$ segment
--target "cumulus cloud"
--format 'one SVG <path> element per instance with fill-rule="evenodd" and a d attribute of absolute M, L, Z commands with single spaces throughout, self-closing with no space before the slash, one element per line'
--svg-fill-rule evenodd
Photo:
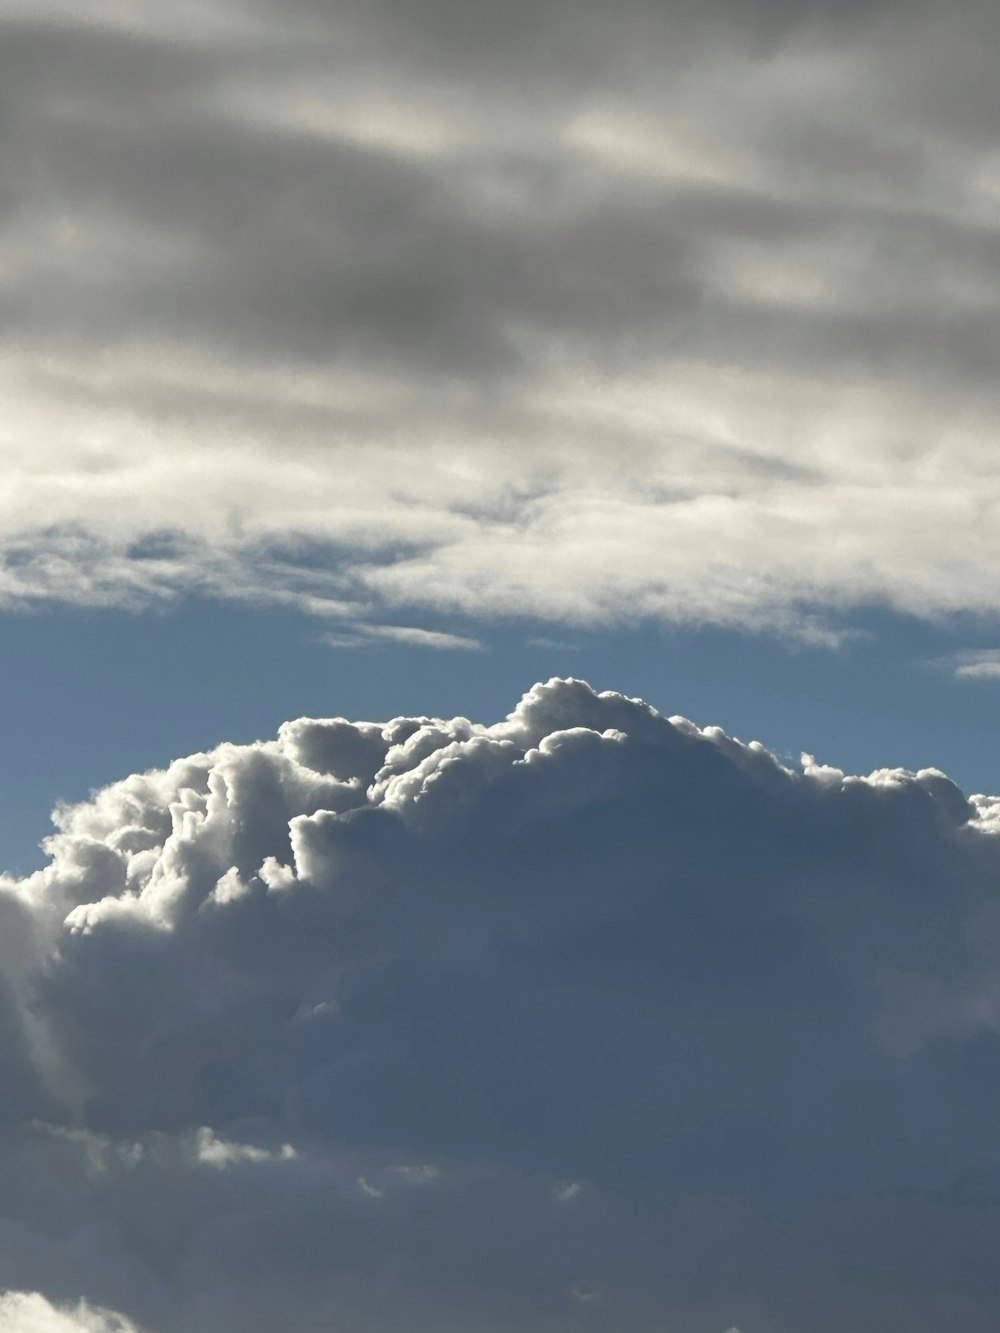
<path fill-rule="evenodd" d="M 303 718 L 285 724 L 273 741 L 223 746 L 123 780 L 58 813 L 45 869 L 1 886 L 5 1087 L 0 1118 L 0 1287 L 28 1293 L 5 1298 L 46 1330 L 117 1328 L 107 1310 L 159 1333 L 272 1333 L 276 1327 L 367 1327 L 375 1333 L 530 1330 L 766 1327 L 778 1333 L 992 1330 L 999 1295 L 994 1258 L 1000 1227 L 994 1127 L 1000 1028 L 999 800 L 965 796 L 936 769 L 852 777 L 809 758 L 784 764 L 764 748 L 569 679 L 531 689 L 504 722 L 402 716 L 383 723 Z"/>
<path fill-rule="evenodd" d="M 157 4 L 16 2 L 0 15 L 0 81 L 7 146 L 0 178 L 0 296 L 4 312 L 0 605 L 49 600 L 128 606 L 202 591 L 295 603 L 310 612 L 349 605 L 392 625 L 402 608 L 478 617 L 514 613 L 582 625 L 645 616 L 802 630 L 816 610 L 885 603 L 921 615 L 1000 607 L 996 523 L 996 258 L 1000 173 L 996 149 L 996 7 L 962 0 L 944 15 L 929 4 L 738 3 L 506 4 L 502 10 L 430 0 L 404 7 L 342 0 Z"/>

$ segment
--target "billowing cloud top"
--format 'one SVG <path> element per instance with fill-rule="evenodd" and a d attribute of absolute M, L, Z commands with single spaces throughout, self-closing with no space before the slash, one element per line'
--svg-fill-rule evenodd
<path fill-rule="evenodd" d="M 0 894 L 4 1079 L 0 1095 L 0 1287 L 0 1330 L 26 1310 L 39 1330 L 104 1329 L 112 1310 L 152 1333 L 270 1333 L 277 1328 L 367 1328 L 371 1333 L 669 1328 L 688 1333 L 760 1328 L 785 1333 L 992 1331 L 1000 1290 L 994 1257 L 1000 1234 L 995 1115 L 1000 1049 L 997 803 L 965 796 L 936 770 L 851 777 L 807 759 L 786 765 L 765 750 L 573 680 L 532 689 L 504 723 L 400 717 L 386 724 L 300 718 L 267 743 L 226 745 L 118 783 L 58 815 L 47 867 Z"/>
<path fill-rule="evenodd" d="M 0 94 L 5 132 L 0 217 L 4 487 L 0 500 L 1 604 L 47 597 L 126 605 L 191 589 L 273 600 L 344 618 L 403 605 L 596 623 L 629 615 L 808 629 L 815 610 L 877 601 L 920 614 L 1000 608 L 996 273 L 1000 210 L 996 5 L 764 0 L 461 3 L 334 0 L 88 0 L 7 0 L 0 16 Z"/>

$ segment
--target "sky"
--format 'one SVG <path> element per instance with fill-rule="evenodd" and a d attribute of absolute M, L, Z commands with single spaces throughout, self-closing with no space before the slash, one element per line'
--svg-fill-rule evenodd
<path fill-rule="evenodd" d="M 1000 1202 L 990 1118 L 997 1088 L 997 700 L 1000 689 L 1000 144 L 1000 11 L 983 0 L 501 0 L 0 0 L 0 791 L 0 1054 L 0 1333 L 264 1333 L 286 1326 L 354 1333 L 851 1333 L 993 1329 Z"/>

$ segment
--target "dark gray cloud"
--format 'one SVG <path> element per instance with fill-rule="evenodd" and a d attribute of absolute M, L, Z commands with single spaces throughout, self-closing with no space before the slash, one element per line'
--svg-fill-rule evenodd
<path fill-rule="evenodd" d="M 967 2 L 943 17 L 926 4 L 575 5 L 181 4 L 168 16 L 144 0 L 76 5 L 9 3 L 0 19 L 0 97 L 6 140 L 0 179 L 0 308 L 3 312 L 9 499 L 0 504 L 0 549 L 33 553 L 4 571 L 0 595 L 8 604 L 42 597 L 128 604 L 201 586 L 232 595 L 304 600 L 298 571 L 276 583 L 270 550 L 305 541 L 330 550 L 331 594 L 390 619 L 392 604 L 594 623 L 623 614 L 793 628 L 823 608 L 877 601 L 922 614 L 997 608 L 990 441 L 997 427 L 995 282 L 1000 166 L 993 149 L 995 13 Z M 177 561 L 138 570 L 129 552 L 162 531 L 176 535 Z M 61 564 L 66 542 L 81 537 L 91 552 L 71 577 Z"/>
<path fill-rule="evenodd" d="M 7 959 L 10 1102 L 0 1134 L 3 1209 L 0 1281 L 58 1310 L 82 1299 L 163 1333 L 243 1333 L 347 1321 L 377 1330 L 651 1328 L 869 1333 L 885 1327 L 990 1329 L 998 1296 L 993 1256 L 1000 1219 L 993 1119 L 998 1041 L 995 799 L 966 797 L 936 770 L 853 778 L 810 761 L 785 767 L 768 752 L 574 681 L 534 688 L 503 724 L 407 717 L 384 724 L 298 719 L 271 742 L 226 746 L 126 780 L 61 813 L 46 869 L 3 890 L 24 937 Z"/>

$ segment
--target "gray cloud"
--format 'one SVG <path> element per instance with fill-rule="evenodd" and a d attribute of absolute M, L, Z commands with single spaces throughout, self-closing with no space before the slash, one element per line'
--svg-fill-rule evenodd
<path fill-rule="evenodd" d="M 993 150 L 995 13 L 966 2 L 943 18 L 922 4 L 504 5 L 221 4 L 176 6 L 169 18 L 144 0 L 78 6 L 9 4 L 0 18 L 0 93 L 7 139 L 0 181 L 0 308 L 4 312 L 5 496 L 0 503 L 1 601 L 47 599 L 128 604 L 200 590 L 310 604 L 301 567 L 272 558 L 300 544 L 322 555 L 330 595 L 390 623 L 401 606 L 585 623 L 647 616 L 795 629 L 821 610 L 878 602 L 923 615 L 998 607 L 992 440 L 996 432 L 998 158 Z M 135 546 L 168 532 L 175 558 L 156 567 L 135 560 Z"/>
<path fill-rule="evenodd" d="M 570 680 L 534 687 L 506 721 L 297 719 L 271 741 L 221 747 L 113 785 L 58 815 L 46 869 L 3 886 L 9 1105 L 0 1128 L 0 1285 L 33 1293 L 38 1309 L 107 1308 L 159 1333 L 242 1333 L 347 1322 L 378 1330 L 531 1330 L 768 1327 L 780 1333 L 991 1328 L 998 1296 L 993 1259 L 1000 1208 L 993 1158 L 998 1031 L 997 798 L 965 796 L 936 770 L 851 777 L 808 759 L 787 767 L 766 750 Z"/>

